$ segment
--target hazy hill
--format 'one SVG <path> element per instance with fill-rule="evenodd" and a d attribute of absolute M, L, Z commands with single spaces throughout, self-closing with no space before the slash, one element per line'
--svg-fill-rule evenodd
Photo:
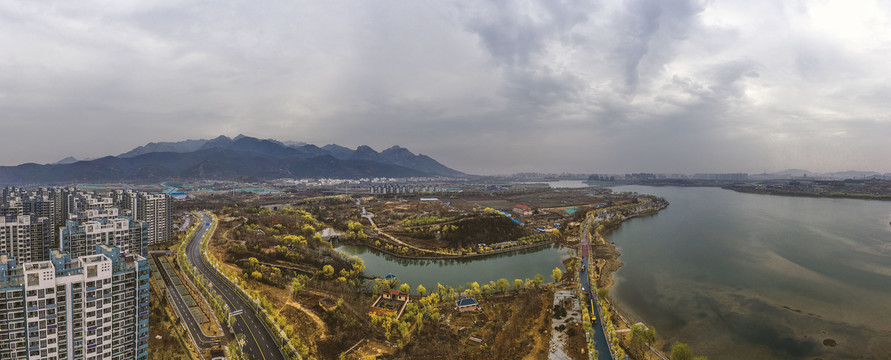
<path fill-rule="evenodd" d="M 0 183 L 17 184 L 87 182 L 154 182 L 172 178 L 185 179 L 229 179 L 249 177 L 261 179 L 313 177 L 350 178 L 373 177 L 454 176 L 464 175 L 424 155 L 415 155 L 406 149 L 396 146 L 379 153 L 367 146 L 361 146 L 355 150 L 335 145 L 326 145 L 323 149 L 311 144 L 288 143 L 239 135 L 236 139 L 222 136 L 209 140 L 188 140 L 181 142 L 150 143 L 115 157 L 109 156 L 94 160 L 42 165 L 36 164 L 26 164 L 0 167 Z"/>
<path fill-rule="evenodd" d="M 209 140 L 190 140 L 192 139 L 178 142 L 154 142 L 141 146 L 122 154 L 118 155 L 118 157 L 127 158 L 154 152 L 175 152 L 179 153 L 196 151 L 204 145 Z"/>

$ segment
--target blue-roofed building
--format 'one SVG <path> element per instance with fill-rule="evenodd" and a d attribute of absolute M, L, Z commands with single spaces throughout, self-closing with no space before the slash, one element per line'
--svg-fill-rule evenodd
<path fill-rule="evenodd" d="M 173 192 L 169 194 L 173 199 L 178 200 L 185 200 L 193 198 L 193 197 L 190 193 L 186 192 Z"/>
<path fill-rule="evenodd" d="M 457 301 L 457 309 L 459 312 L 478 311 L 479 309 L 479 303 L 475 299 L 471 298 L 465 298 Z"/>

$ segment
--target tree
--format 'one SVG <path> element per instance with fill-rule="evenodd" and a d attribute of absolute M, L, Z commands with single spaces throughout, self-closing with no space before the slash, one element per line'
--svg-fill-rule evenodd
<path fill-rule="evenodd" d="M 555 268 L 552 272 L 552 277 L 555 283 L 558 283 L 562 277 L 562 271 L 559 267 L 555 267 Z"/>
<path fill-rule="evenodd" d="M 305 283 L 308 279 L 308 277 L 304 275 L 298 275 L 297 277 L 293 279 L 292 283 L 292 287 L 291 291 L 293 296 L 295 296 L 305 288 Z"/>
<path fill-rule="evenodd" d="M 692 351 L 688 345 L 683 343 L 679 342 L 673 345 L 670 357 L 671 360 L 693 360 L 693 355 Z"/>
<path fill-rule="evenodd" d="M 326 278 L 331 278 L 334 274 L 334 268 L 330 265 L 324 265 L 321 271 L 322 275 Z"/>
<path fill-rule="evenodd" d="M 422 284 L 419 284 L 416 289 L 417 293 L 422 297 L 424 297 L 426 293 L 426 290 Z"/>
<path fill-rule="evenodd" d="M 647 345 L 655 341 L 655 330 L 642 324 L 634 324 L 631 328 L 631 337 L 629 350 L 635 358 L 643 358 L 647 349 Z"/>
<path fill-rule="evenodd" d="M 398 325 L 398 330 L 403 343 L 407 340 L 410 328 L 410 323 L 408 322 L 399 322 Z"/>
<path fill-rule="evenodd" d="M 523 288 L 524 282 L 522 279 L 514 279 L 513 290 L 518 291 Z"/>
<path fill-rule="evenodd" d="M 508 280 L 504 278 L 501 278 L 496 282 L 495 287 L 496 290 L 502 293 L 506 292 L 510 285 Z"/>
<path fill-rule="evenodd" d="M 481 293 L 481 291 L 480 286 L 478 282 L 473 282 L 468 290 L 469 290 L 470 296 L 475 297 L 479 297 Z"/>
<path fill-rule="evenodd" d="M 544 275 L 540 274 L 536 274 L 534 277 L 533 282 L 533 286 L 537 288 L 542 284 L 544 279 Z"/>
<path fill-rule="evenodd" d="M 404 283 L 400 285 L 400 291 L 407 294 L 411 292 L 410 291 L 411 289 L 409 284 L 405 283 Z"/>
<path fill-rule="evenodd" d="M 263 277 L 262 273 L 258 271 L 255 271 L 251 273 L 251 277 L 255 279 L 256 280 L 261 280 Z"/>
<path fill-rule="evenodd" d="M 381 279 L 377 278 L 379 279 L 374 279 L 374 281 L 373 290 L 375 294 L 381 292 L 381 291 L 385 291 L 391 288 L 390 282 L 384 279 Z"/>

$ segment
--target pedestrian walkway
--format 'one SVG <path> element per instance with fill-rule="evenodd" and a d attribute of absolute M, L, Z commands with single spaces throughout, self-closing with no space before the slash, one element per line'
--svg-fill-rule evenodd
<path fill-rule="evenodd" d="M 550 342 L 548 359 L 553 360 L 567 360 L 571 358 L 566 353 L 564 348 L 567 337 L 565 331 L 559 331 L 554 328 L 571 323 L 579 323 L 581 320 L 581 310 L 578 298 L 575 298 L 573 290 L 558 290 L 555 294 L 553 304 L 562 306 L 566 308 L 567 312 L 566 316 L 559 319 L 552 318 L 552 337 Z"/>

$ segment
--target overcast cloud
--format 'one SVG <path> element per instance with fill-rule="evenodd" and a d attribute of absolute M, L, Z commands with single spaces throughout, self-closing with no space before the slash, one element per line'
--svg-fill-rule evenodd
<path fill-rule="evenodd" d="M 79 158 L 118 154 L 149 142 L 238 135 L 350 146 L 366 144 L 380 150 L 398 144 L 431 156 L 458 170 L 481 174 L 523 171 L 584 172 L 751 172 L 801 168 L 817 171 L 864 170 L 891 171 L 891 5 L 876 1 L 675 0 L 579 1 L 310 1 L 302 2 L 138 1 L 0 1 L 0 127 L 0 164 L 47 163 L 72 155 Z"/>

